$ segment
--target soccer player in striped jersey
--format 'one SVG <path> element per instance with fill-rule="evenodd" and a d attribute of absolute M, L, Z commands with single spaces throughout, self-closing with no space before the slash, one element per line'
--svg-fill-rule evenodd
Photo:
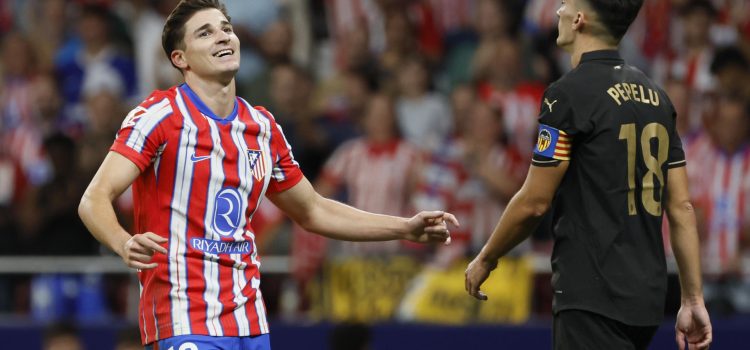
<path fill-rule="evenodd" d="M 252 218 L 262 198 L 266 196 L 295 221 L 308 230 L 331 238 L 356 241 L 380 241 L 402 239 L 419 242 L 448 242 L 447 222 L 459 225 L 453 215 L 442 211 L 422 212 L 408 219 L 365 212 L 319 196 L 300 171 L 282 131 L 270 112 L 236 96 L 234 77 L 239 67 L 239 44 L 224 6 L 217 0 L 182 0 L 168 17 L 163 32 L 163 47 L 172 64 L 183 73 L 185 83 L 165 91 L 156 91 L 127 115 L 107 156 L 83 196 L 79 208 L 81 219 L 97 239 L 122 257 L 128 266 L 137 269 L 141 287 L 139 318 L 142 340 L 148 349 L 270 349 L 269 332 L 262 294 L 259 288 L 259 260 L 254 241 Z M 132 183 L 135 203 L 135 225 L 133 234 L 126 232 L 118 222 L 111 203 Z"/>
<path fill-rule="evenodd" d="M 676 110 L 664 92 L 641 71 L 625 63 L 617 51 L 618 44 L 642 6 L 643 0 L 564 0 L 557 11 L 559 33 L 556 44 L 570 53 L 573 70 L 548 87 L 540 105 L 538 140 L 525 183 L 511 200 L 488 241 L 466 270 L 465 286 L 469 294 L 480 300 L 488 299 L 479 289 L 501 257 L 531 234 L 550 207 L 555 247 L 552 252 L 553 322 L 553 349 L 646 349 L 662 320 L 667 286 L 667 273 L 661 230 L 664 210 L 669 218 L 671 240 L 678 266 L 681 285 L 681 307 L 675 323 L 676 341 L 681 349 L 707 349 L 712 339 L 711 323 L 704 303 L 699 258 L 699 244 L 694 211 L 689 196 L 684 152 L 676 128 Z"/>

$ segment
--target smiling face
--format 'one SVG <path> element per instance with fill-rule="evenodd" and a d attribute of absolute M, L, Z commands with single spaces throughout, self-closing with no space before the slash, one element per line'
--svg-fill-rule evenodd
<path fill-rule="evenodd" d="M 196 12 L 185 24 L 184 28 L 183 49 L 177 49 L 172 52 L 171 57 L 175 65 L 187 74 L 191 73 L 200 77 L 226 79 L 231 80 L 239 68 L 240 57 L 239 40 L 233 30 L 231 23 L 218 9 L 211 8 Z"/>

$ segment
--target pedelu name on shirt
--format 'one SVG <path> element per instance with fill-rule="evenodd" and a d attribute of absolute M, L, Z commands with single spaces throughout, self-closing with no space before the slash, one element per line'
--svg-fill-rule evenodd
<path fill-rule="evenodd" d="M 642 85 L 633 83 L 618 83 L 609 88 L 607 92 L 619 106 L 624 102 L 633 101 L 651 105 L 656 107 L 660 104 L 658 92 L 650 88 L 645 88 Z"/>

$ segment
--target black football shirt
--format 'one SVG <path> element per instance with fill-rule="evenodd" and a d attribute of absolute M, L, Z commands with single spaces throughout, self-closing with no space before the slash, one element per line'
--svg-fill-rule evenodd
<path fill-rule="evenodd" d="M 627 324 L 643 326 L 660 324 L 663 315 L 666 290 L 666 266 L 661 229 L 668 168 L 684 166 L 685 160 L 675 123 L 675 111 L 666 94 L 638 69 L 624 63 L 616 51 L 595 51 L 582 54 L 580 65 L 547 88 L 541 104 L 540 127 L 532 163 L 536 166 L 553 166 L 562 161 L 569 161 L 569 167 L 558 189 L 551 209 L 554 243 L 552 259 L 554 297 L 553 308 L 555 312 L 567 309 L 581 309 L 601 314 Z"/>

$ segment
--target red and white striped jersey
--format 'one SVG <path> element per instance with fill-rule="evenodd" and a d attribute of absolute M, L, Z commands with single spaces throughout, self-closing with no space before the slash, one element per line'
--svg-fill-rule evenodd
<path fill-rule="evenodd" d="M 325 164 L 322 175 L 328 182 L 346 189 L 348 197 L 347 203 L 357 208 L 374 213 L 399 216 L 409 215 L 410 195 L 413 191 L 418 161 L 421 157 L 420 151 L 414 146 L 402 140 L 396 140 L 383 145 L 374 145 L 362 137 L 345 143 L 336 150 Z M 341 253 L 348 254 L 395 252 L 402 246 L 398 240 L 388 242 L 337 242 Z"/>
<path fill-rule="evenodd" d="M 283 191 L 297 184 L 303 177 L 281 130 L 270 113 L 261 107 L 253 107 L 241 98 L 237 98 L 233 112 L 224 119 L 216 117 L 185 84 L 163 91 L 155 91 L 140 105 L 128 114 L 111 149 L 131 160 L 143 173 L 133 182 L 135 233 L 153 232 L 168 239 L 168 255 L 155 254 L 153 260 L 159 264 L 156 269 L 139 271 L 141 290 L 139 311 L 142 342 L 146 344 L 173 336 L 192 334 L 218 336 L 245 336 L 269 333 L 265 308 L 259 285 L 259 263 L 251 221 L 258 204 L 266 193 Z"/>
<path fill-rule="evenodd" d="M 702 259 L 705 274 L 718 275 L 729 272 L 739 255 L 742 232 L 750 228 L 750 147 L 747 145 L 733 154 L 728 154 L 716 146 L 707 134 L 700 134 L 686 150 L 691 196 L 696 207 L 703 216 L 701 221 L 702 245 Z"/>
<path fill-rule="evenodd" d="M 400 216 L 407 215 L 407 206 L 409 202 L 407 194 L 411 192 L 409 181 L 414 179 L 417 161 L 421 158 L 421 153 L 416 147 L 404 141 L 399 140 L 383 145 L 374 145 L 368 142 L 363 138 L 358 138 L 344 143 L 335 151 L 325 164 L 322 174 L 327 180 L 334 184 L 346 187 L 349 199 L 348 203 L 357 208 L 375 213 Z"/>

